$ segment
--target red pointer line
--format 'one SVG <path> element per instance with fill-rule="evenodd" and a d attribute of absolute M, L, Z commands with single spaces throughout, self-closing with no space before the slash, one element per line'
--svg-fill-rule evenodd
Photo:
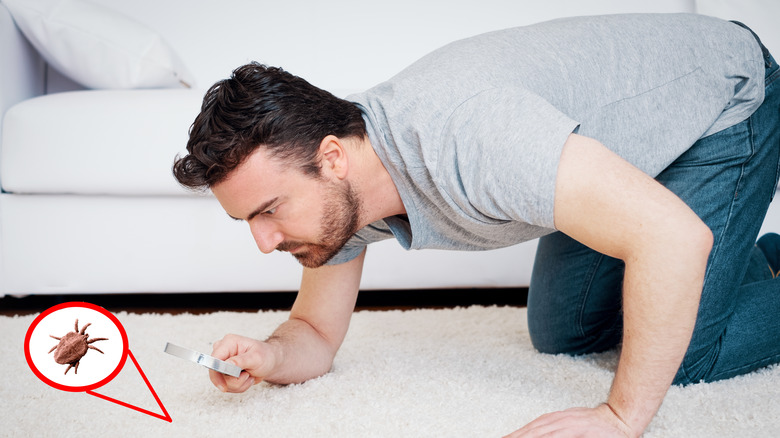
<path fill-rule="evenodd" d="M 86 393 L 97 397 L 146 414 L 164 420 L 168 422 L 172 422 L 172 418 L 168 413 L 155 391 L 130 350 L 128 350 L 128 354 L 141 376 L 154 397 L 157 403 L 162 410 L 164 415 L 152 412 L 129 404 L 121 401 L 95 392 L 91 390 L 87 390 Z"/>

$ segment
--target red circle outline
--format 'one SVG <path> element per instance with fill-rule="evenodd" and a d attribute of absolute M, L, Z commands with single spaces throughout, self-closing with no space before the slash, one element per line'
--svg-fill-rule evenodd
<path fill-rule="evenodd" d="M 88 302 L 67 302 L 52 307 L 41 313 L 32 323 L 28 329 L 25 337 L 24 346 L 25 356 L 29 367 L 38 378 L 45 383 L 57 389 L 70 392 L 82 392 L 96 389 L 106 384 L 115 378 L 119 373 L 123 367 L 128 357 L 129 346 L 127 334 L 124 328 L 117 318 L 112 313 L 101 307 Z M 90 385 L 80 386 L 69 386 L 60 384 L 49 379 L 37 368 L 32 360 L 29 348 L 30 341 L 34 330 L 41 321 L 50 314 L 62 309 L 72 307 L 88 308 L 98 312 L 109 318 L 115 325 L 122 336 L 123 348 L 122 354 L 118 365 L 110 375 L 100 381 Z"/>

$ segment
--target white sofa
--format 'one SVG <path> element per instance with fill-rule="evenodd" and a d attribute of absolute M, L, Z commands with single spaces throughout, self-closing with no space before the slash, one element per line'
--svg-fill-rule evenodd
<path fill-rule="evenodd" d="M 695 12 L 742 20 L 756 30 L 770 49 L 780 53 L 780 31 L 771 20 L 780 15 L 776 0 L 655 0 L 465 0 L 328 1 L 296 0 L 285 2 L 226 0 L 92 0 L 153 28 L 176 51 L 195 79 L 194 89 L 86 90 L 49 66 L 20 31 L 0 1 L 0 113 L 4 116 L 0 134 L 0 295 L 105 293 L 260 291 L 298 290 L 300 267 L 288 254 L 263 255 L 257 250 L 245 226 L 230 220 L 211 196 L 191 194 L 178 186 L 169 171 L 175 154 L 183 152 L 189 127 L 198 111 L 204 88 L 229 75 L 232 69 L 251 60 L 279 66 L 341 96 L 371 87 L 426 53 L 450 41 L 486 31 L 565 16 L 631 12 Z M 377 289 L 526 286 L 529 280 L 536 242 L 484 253 L 425 251 L 405 252 L 392 240 L 370 247 L 361 287 Z M 773 209 L 764 227 L 780 229 L 780 215 Z"/>

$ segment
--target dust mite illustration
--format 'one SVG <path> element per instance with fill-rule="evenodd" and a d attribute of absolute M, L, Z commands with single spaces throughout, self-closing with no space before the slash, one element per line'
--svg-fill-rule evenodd
<path fill-rule="evenodd" d="M 77 374 L 79 362 L 86 354 L 90 348 L 104 354 L 101 350 L 89 344 L 91 344 L 97 341 L 108 340 L 108 338 L 100 338 L 88 339 L 89 335 L 85 333 L 87 328 L 91 323 L 84 325 L 79 333 L 78 318 L 75 321 L 75 330 L 66 334 L 61 337 L 50 335 L 51 338 L 61 341 L 48 352 L 50 353 L 55 350 L 54 359 L 57 364 L 68 364 L 68 367 L 63 374 L 67 374 L 71 367 L 74 367 L 74 374 Z"/>

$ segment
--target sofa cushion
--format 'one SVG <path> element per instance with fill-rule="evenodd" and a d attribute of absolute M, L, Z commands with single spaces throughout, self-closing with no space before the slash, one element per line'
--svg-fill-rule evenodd
<path fill-rule="evenodd" d="M 0 182 L 4 191 L 15 193 L 55 193 L 145 195 L 184 195 L 190 192 L 180 187 L 172 175 L 171 168 L 175 155 L 185 153 L 189 127 L 200 110 L 203 91 L 179 89 L 119 90 L 79 91 L 42 96 L 19 103 L 8 111 L 3 122 L 4 129 L 0 152 Z"/>

